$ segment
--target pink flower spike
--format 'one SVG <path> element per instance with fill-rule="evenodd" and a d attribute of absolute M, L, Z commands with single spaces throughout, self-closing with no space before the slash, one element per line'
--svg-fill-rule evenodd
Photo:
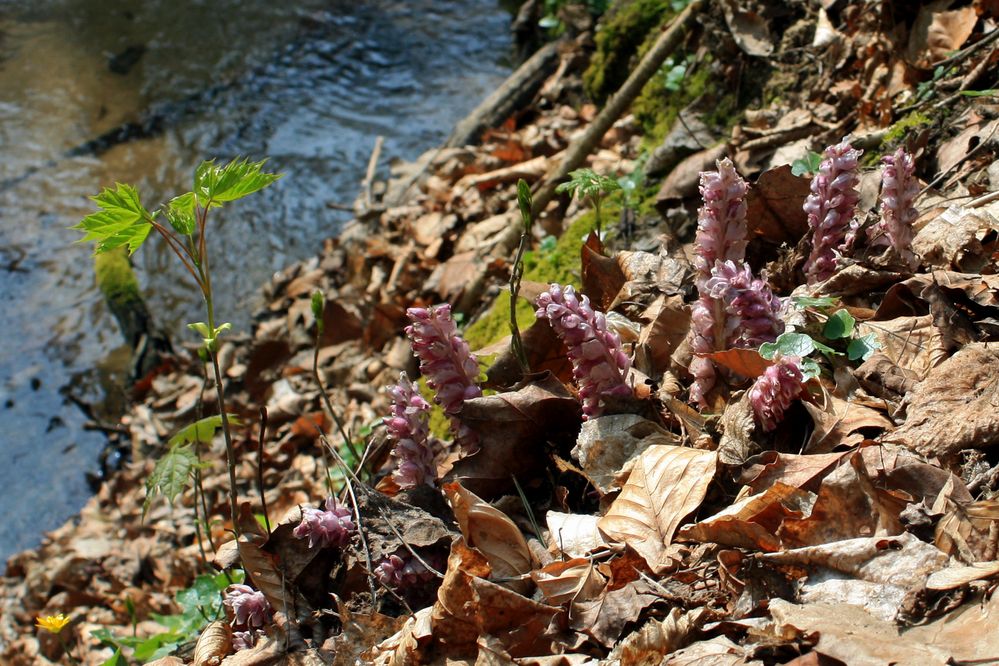
<path fill-rule="evenodd" d="M 785 412 L 795 400 L 802 396 L 805 390 L 803 373 L 800 364 L 802 359 L 792 356 L 778 358 L 756 381 L 750 390 L 749 399 L 757 420 L 766 432 L 773 431 L 783 419 Z"/>
<path fill-rule="evenodd" d="M 431 407 L 423 398 L 404 371 L 397 385 L 389 388 L 393 403 L 391 416 L 384 419 L 389 435 L 396 442 L 392 453 L 397 460 L 397 469 L 392 476 L 400 488 L 411 488 L 424 484 L 433 486 L 436 479 L 436 467 L 434 463 L 434 456 L 429 441 L 428 414 Z"/>
<path fill-rule="evenodd" d="M 901 147 L 893 154 L 883 157 L 882 187 L 880 198 L 880 206 L 881 220 L 869 231 L 875 244 L 890 244 L 901 258 L 906 261 L 911 269 L 915 269 L 918 264 L 918 259 L 912 251 L 913 231 L 913 224 L 918 217 L 914 202 L 920 188 L 914 174 L 915 166 L 913 157 Z"/>
<path fill-rule="evenodd" d="M 807 198 L 803 207 L 807 214 L 812 236 L 812 250 L 805 264 L 805 271 L 809 285 L 828 279 L 836 271 L 837 259 L 846 240 L 859 197 L 858 188 L 858 161 L 863 152 L 851 147 L 848 136 L 838 144 L 825 149 L 818 173 L 811 181 L 811 193 Z"/>
<path fill-rule="evenodd" d="M 244 627 L 251 630 L 260 628 L 271 622 L 273 614 L 271 606 L 263 593 L 243 584 L 234 584 L 227 587 L 223 601 L 224 605 L 231 609 L 234 616 L 233 625 Z"/>
<path fill-rule="evenodd" d="M 732 260 L 738 262 L 743 260 L 747 243 L 746 204 L 744 200 L 749 185 L 739 176 L 729 158 L 716 162 L 717 171 L 700 173 L 700 191 L 704 203 L 698 213 L 698 226 L 695 239 L 695 264 L 698 285 L 707 280 L 716 261 Z"/>
<path fill-rule="evenodd" d="M 583 420 L 598 416 L 601 410 L 601 399 L 610 396 L 631 396 L 632 391 L 625 382 L 631 362 L 621 349 L 621 342 L 617 334 L 608 330 L 605 316 L 591 307 L 588 297 L 584 295 L 580 300 L 571 286 L 552 284 L 547 292 L 542 292 L 536 300 L 536 317 L 547 318 L 552 328 L 568 348 L 568 354 L 583 404 Z"/>
<path fill-rule="evenodd" d="M 415 557 L 403 557 L 393 554 L 381 562 L 375 569 L 374 574 L 382 584 L 393 589 L 408 588 L 433 579 L 434 575 L 423 566 Z"/>
<path fill-rule="evenodd" d="M 356 530 L 352 521 L 351 512 L 348 508 L 342 505 L 334 498 L 330 497 L 326 501 L 324 510 L 308 507 L 302 509 L 303 518 L 300 524 L 294 528 L 293 535 L 298 539 L 308 538 L 308 544 L 309 548 L 343 547 L 349 542 L 351 534 Z"/>
<path fill-rule="evenodd" d="M 765 280 L 754 277 L 748 263 L 717 262 L 705 287 L 709 296 L 724 303 L 726 313 L 725 348 L 755 348 L 766 342 L 773 342 L 785 329 L 784 323 L 780 317 L 780 301 L 772 292 Z"/>
<path fill-rule="evenodd" d="M 411 323 L 405 330 L 411 341 L 412 349 L 420 360 L 420 370 L 431 389 L 435 390 L 435 400 L 451 418 L 452 428 L 456 440 L 465 449 L 475 448 L 476 434 L 461 424 L 458 415 L 465 400 L 481 397 L 482 392 L 477 383 L 479 371 L 478 360 L 458 333 L 451 315 L 450 305 L 445 304 L 430 308 L 411 308 L 406 311 Z"/>

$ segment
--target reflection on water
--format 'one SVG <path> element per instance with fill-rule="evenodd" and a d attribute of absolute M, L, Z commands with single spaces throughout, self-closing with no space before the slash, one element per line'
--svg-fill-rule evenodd
<path fill-rule="evenodd" d="M 276 185 L 215 219 L 211 242 L 219 316 L 245 328 L 259 286 L 274 270 L 317 251 L 321 239 L 335 233 L 346 217 L 327 204 L 352 202 L 377 134 L 385 135 L 385 155 L 411 159 L 433 145 L 505 75 L 509 16 L 495 0 L 298 0 L 281 2 L 234 0 L 0 0 L 0 315 L 4 336 L 0 349 L 0 445 L 8 463 L 0 469 L 4 514 L 0 527 L 0 557 L 36 542 L 41 529 L 52 529 L 80 506 L 87 493 L 83 472 L 94 467 L 103 436 L 82 430 L 84 418 L 61 394 L 66 390 L 92 401 L 102 398 L 102 382 L 116 379 L 109 354 L 121 341 L 94 287 L 89 249 L 72 243 L 79 235 L 66 229 L 91 209 L 85 197 L 116 181 L 136 183 L 148 208 L 189 186 L 192 169 L 203 157 L 270 156 L 269 166 L 286 174 Z M 155 242 L 135 256 L 150 303 L 159 320 L 181 336 L 181 322 L 199 319 L 200 305 L 177 263 Z M 93 141 L 123 127 L 128 141 Z"/>

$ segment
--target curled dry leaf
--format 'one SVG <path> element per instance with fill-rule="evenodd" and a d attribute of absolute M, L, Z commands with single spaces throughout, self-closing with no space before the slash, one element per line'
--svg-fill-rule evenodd
<path fill-rule="evenodd" d="M 222 660 L 230 651 L 232 638 L 232 631 L 228 623 L 224 621 L 216 621 L 210 623 L 202 632 L 195 646 L 193 660 L 193 666 L 219 666 Z"/>
<path fill-rule="evenodd" d="M 606 584 L 606 579 L 599 573 L 591 560 L 586 558 L 576 558 L 566 561 L 556 561 L 540 569 L 531 572 L 531 577 L 544 597 L 546 602 L 553 605 L 559 605 L 570 602 L 585 601 L 592 599 L 602 592 Z"/>
<path fill-rule="evenodd" d="M 830 393 L 825 393 L 824 405 L 820 406 L 807 401 L 801 402 L 814 420 L 815 427 L 805 449 L 809 453 L 819 454 L 828 452 L 838 447 L 853 446 L 865 440 L 864 430 L 873 435 L 877 431 L 890 430 L 894 425 L 882 412 L 857 403 L 844 400 Z"/>
<path fill-rule="evenodd" d="M 783 165 L 769 170 L 760 175 L 754 186 L 750 188 L 746 198 L 747 208 L 748 231 L 751 238 L 757 237 L 768 243 L 779 245 L 785 243 L 793 247 L 808 231 L 807 215 L 801 207 L 810 192 L 810 182 L 808 178 L 792 175 L 790 165 Z"/>
<path fill-rule="evenodd" d="M 948 356 L 943 343 L 942 331 L 935 326 L 931 315 L 913 317 L 900 317 L 887 321 L 871 321 L 858 324 L 857 336 L 873 335 L 880 349 L 880 353 L 887 357 L 898 367 L 911 372 L 921 379 L 927 375 L 931 369 L 940 364 Z"/>
<path fill-rule="evenodd" d="M 994 539 L 994 532 L 999 522 L 999 503 L 995 500 L 982 500 L 974 502 L 962 502 L 953 498 L 955 485 L 952 481 L 943 488 L 937 501 L 933 506 L 936 512 L 946 510 L 945 514 L 937 524 L 933 541 L 940 550 L 968 564 L 982 560 L 991 559 L 996 556 L 996 545 Z"/>
<path fill-rule="evenodd" d="M 940 591 L 954 589 L 975 581 L 991 578 L 999 574 L 999 562 L 994 561 L 990 562 L 979 562 L 969 565 L 953 565 L 930 574 L 926 582 L 927 589 Z"/>
<path fill-rule="evenodd" d="M 684 612 L 675 606 L 662 621 L 654 619 L 649 620 L 642 628 L 621 640 L 608 657 L 609 661 L 619 660 L 622 665 L 637 666 L 658 666 L 666 656 L 686 646 L 700 626 L 707 611 L 704 607 Z"/>
<path fill-rule="evenodd" d="M 570 615 L 570 626 L 575 629 L 590 636 L 598 642 L 609 647 L 619 639 L 622 631 L 627 624 L 637 620 L 645 608 L 661 600 L 661 597 L 648 581 L 640 579 L 631 582 L 617 589 L 607 589 L 595 599 L 573 603 Z"/>
<path fill-rule="evenodd" d="M 288 577 L 282 572 L 279 562 L 275 556 L 265 551 L 263 547 L 267 542 L 268 538 L 254 516 L 248 502 L 244 502 L 240 507 L 239 524 L 241 532 L 237 545 L 242 565 L 248 578 L 259 591 L 263 593 L 273 608 L 288 617 L 292 617 L 293 609 L 297 609 L 300 614 L 308 614 L 311 606 L 301 594 L 287 584 Z"/>
<path fill-rule="evenodd" d="M 984 448 L 999 444 L 999 351 L 986 345 L 973 344 L 965 347 L 933 370 L 910 394 L 906 420 L 903 425 L 886 437 L 886 441 L 896 442 L 927 456 L 949 456 L 968 448 Z"/>
<path fill-rule="evenodd" d="M 624 489 L 598 523 L 600 530 L 612 540 L 623 542 L 641 554 L 653 571 L 662 571 L 667 565 L 666 550 L 682 520 L 699 507 L 714 476 L 717 458 L 714 452 L 664 445 L 655 445 L 645 450 L 636 461 Z"/>
<path fill-rule="evenodd" d="M 481 552 L 488 561 L 494 575 L 501 577 L 514 577 L 531 571 L 534 565 L 534 559 L 521 531 L 508 516 L 456 483 L 444 484 L 444 491 L 453 509 L 455 517 L 466 543 Z"/>

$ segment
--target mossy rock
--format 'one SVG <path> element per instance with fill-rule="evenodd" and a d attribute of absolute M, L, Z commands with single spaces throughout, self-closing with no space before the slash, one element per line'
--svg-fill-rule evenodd
<path fill-rule="evenodd" d="M 116 313 L 121 309 L 126 309 L 141 305 L 142 301 L 140 288 L 124 246 L 111 251 L 97 254 L 94 259 L 97 286 L 112 311 Z"/>
<path fill-rule="evenodd" d="M 619 0 L 604 17 L 595 37 L 596 49 L 583 76 L 585 90 L 592 100 L 600 105 L 628 78 L 633 58 L 641 52 L 646 41 L 655 39 L 654 29 L 673 16 L 670 3 L 659 0 Z"/>
<path fill-rule="evenodd" d="M 577 218 L 562 234 L 554 248 L 547 252 L 540 250 L 525 253 L 523 280 L 544 283 L 574 284 L 578 286 L 580 279 L 580 264 L 581 248 L 590 232 L 596 228 L 596 219 L 593 211 L 588 211 Z M 481 349 L 498 341 L 510 334 L 510 293 L 504 290 L 497 297 L 488 311 L 464 330 L 464 336 L 473 350 Z M 535 321 L 534 309 L 525 299 L 519 299 L 516 308 L 518 325 L 523 331 Z M 604 202 L 602 214 L 605 220 L 615 219 L 621 210 L 615 203 Z"/>

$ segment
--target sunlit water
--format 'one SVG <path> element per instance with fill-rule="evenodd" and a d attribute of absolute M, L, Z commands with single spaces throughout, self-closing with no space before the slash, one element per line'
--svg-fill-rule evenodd
<path fill-rule="evenodd" d="M 90 253 L 67 228 L 91 209 L 86 197 L 117 180 L 137 184 L 148 207 L 189 188 L 192 169 L 203 157 L 270 156 L 269 166 L 286 174 L 276 185 L 215 219 L 210 246 L 219 316 L 245 329 L 261 283 L 289 262 L 315 253 L 347 216 L 328 205 L 352 203 L 377 135 L 384 135 L 383 170 L 389 156 L 411 159 L 440 142 L 455 123 L 497 85 L 508 71 L 509 16 L 495 0 L 286 0 L 282 2 L 235 0 L 29 0 L 0 4 L 0 373 L 0 499 L 0 558 L 37 542 L 43 530 L 54 528 L 80 507 L 88 494 L 84 473 L 94 469 L 104 436 L 83 429 L 84 415 L 64 397 L 67 390 L 87 400 L 99 400 L 114 381 L 119 334 L 94 286 Z M 175 259 L 153 241 L 134 258 L 155 317 L 180 337 L 184 321 L 200 320 L 200 304 Z M 151 136 L 121 143 L 98 155 L 74 149 L 126 122 L 145 123 Z"/>

